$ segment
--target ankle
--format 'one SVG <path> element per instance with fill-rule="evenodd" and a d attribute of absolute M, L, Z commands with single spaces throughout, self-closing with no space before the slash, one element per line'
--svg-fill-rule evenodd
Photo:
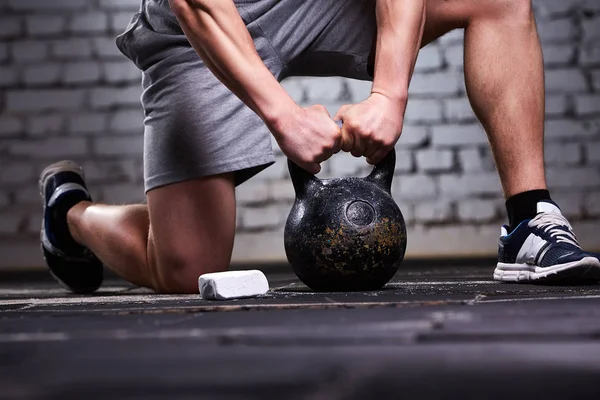
<path fill-rule="evenodd" d="M 69 232 L 74 240 L 79 244 L 85 246 L 85 242 L 83 237 L 81 228 L 85 212 L 90 205 L 93 203 L 89 201 L 80 201 L 69 209 L 66 216 L 67 224 Z"/>

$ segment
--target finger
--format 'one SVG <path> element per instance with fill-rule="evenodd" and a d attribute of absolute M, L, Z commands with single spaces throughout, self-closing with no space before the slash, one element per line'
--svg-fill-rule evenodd
<path fill-rule="evenodd" d="M 345 152 L 349 152 L 353 149 L 354 145 L 354 137 L 351 132 L 350 133 L 347 127 L 346 129 L 343 125 L 342 130 L 342 150 Z"/>
<path fill-rule="evenodd" d="M 364 155 L 367 158 L 369 158 L 381 148 L 380 144 L 370 139 L 368 141 L 367 139 Z"/>
<path fill-rule="evenodd" d="M 343 117 L 346 112 L 351 106 L 351 105 L 346 104 L 348 105 L 342 105 L 333 118 L 334 121 L 339 120 L 343 120 Z"/>
<path fill-rule="evenodd" d="M 297 163 L 299 166 L 308 172 L 314 175 L 319 173 L 321 169 L 320 164 L 318 163 L 306 163 L 302 162 L 304 163 Z"/>
<path fill-rule="evenodd" d="M 354 145 L 351 151 L 351 154 L 356 157 L 360 157 L 364 155 L 365 150 L 366 146 L 366 140 L 358 136 L 354 136 Z"/>
<path fill-rule="evenodd" d="M 371 155 L 372 156 L 367 157 L 367 162 L 372 165 L 374 165 L 378 163 L 387 155 L 390 150 L 391 149 L 384 148 L 380 148 L 375 152 Z"/>

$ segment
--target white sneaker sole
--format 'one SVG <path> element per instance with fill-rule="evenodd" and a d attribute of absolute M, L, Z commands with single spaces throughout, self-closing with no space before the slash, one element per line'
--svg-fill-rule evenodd
<path fill-rule="evenodd" d="M 569 263 L 555 265 L 550 267 L 543 268 L 535 265 L 525 264 L 518 264 L 498 263 L 494 273 L 494 280 L 506 282 L 559 282 L 563 280 L 600 280 L 600 260 L 593 257 L 585 257 L 580 260 Z"/>

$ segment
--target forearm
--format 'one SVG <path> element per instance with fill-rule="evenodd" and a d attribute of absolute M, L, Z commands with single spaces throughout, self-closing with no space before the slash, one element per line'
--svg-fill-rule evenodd
<path fill-rule="evenodd" d="M 186 36 L 207 67 L 212 71 L 214 75 L 247 105 L 266 121 L 275 120 L 279 114 L 290 110 L 297 106 L 271 73 L 258 55 L 251 37 L 232 0 L 168 0 Z"/>
<path fill-rule="evenodd" d="M 377 0 L 376 7 L 377 29 L 377 39 L 373 85 L 372 92 L 381 94 L 397 102 L 404 108 L 408 94 L 408 89 L 421 43 L 425 18 L 426 0 Z"/>

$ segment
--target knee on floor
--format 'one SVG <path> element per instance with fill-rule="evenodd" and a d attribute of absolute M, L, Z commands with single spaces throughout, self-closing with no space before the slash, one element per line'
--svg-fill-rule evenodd
<path fill-rule="evenodd" d="M 219 272 L 226 271 L 229 267 L 230 257 L 216 257 L 199 254 L 195 251 L 179 252 L 174 251 L 163 254 L 158 258 L 156 264 L 152 268 L 155 272 L 155 290 L 160 293 L 182 294 L 189 293 L 189 294 L 198 293 L 198 277 L 204 273 Z"/>

